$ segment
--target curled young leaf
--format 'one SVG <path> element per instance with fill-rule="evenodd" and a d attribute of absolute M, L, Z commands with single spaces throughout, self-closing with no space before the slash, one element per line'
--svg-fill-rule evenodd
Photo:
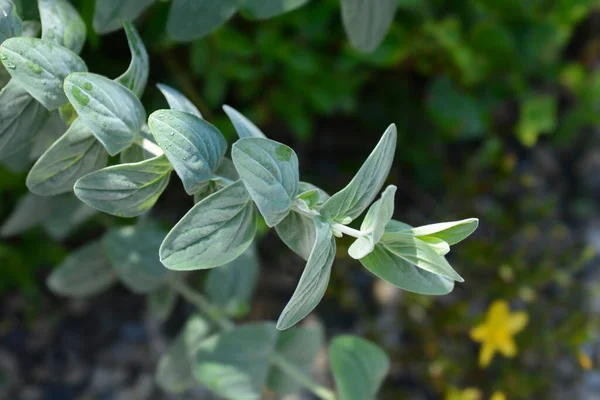
<path fill-rule="evenodd" d="M 203 118 L 201 113 L 191 101 L 180 92 L 169 86 L 164 84 L 157 84 L 157 86 L 166 99 L 169 106 L 172 110 L 187 112 L 200 118 Z"/>
<path fill-rule="evenodd" d="M 159 145 L 164 151 L 184 185 L 185 190 L 190 195 L 201 189 L 203 183 L 213 178 L 216 170 L 219 166 L 227 148 L 227 143 L 224 138 L 214 126 L 200 118 L 186 112 L 170 110 L 160 110 L 151 114 L 148 122 L 150 130 Z"/>
<path fill-rule="evenodd" d="M 237 181 L 202 200 L 193 207 L 173 228 L 162 243 L 160 250 L 160 259 L 167 268 L 175 270 L 190 270 L 211 268 L 225 264 L 235 259 L 243 253 L 250 245 L 256 233 L 257 225 L 257 219 L 253 204 L 242 182 Z"/>
<path fill-rule="evenodd" d="M 51 111 L 58 108 L 68 102 L 63 89 L 63 81 L 70 73 L 87 71 L 87 67 L 82 59 L 70 50 L 58 44 L 35 38 L 18 37 L 6 40 L 0 47 L 0 59 L 12 77 L 16 81 L 34 98 Z"/>
<path fill-rule="evenodd" d="M 373 400 L 389 370 L 390 365 L 388 357 L 382 349 L 367 340 L 351 336 L 338 336 L 332 342 L 329 349 L 330 364 L 339 395 L 341 400 Z"/>
<path fill-rule="evenodd" d="M 222 0 L 218 1 L 208 0 L 174 0 L 169 13 L 167 23 L 167 31 L 170 36 L 179 41 L 190 41 L 204 36 L 217 28 L 223 24 L 233 16 L 237 10 L 238 0 Z"/>
<path fill-rule="evenodd" d="M 397 134 L 395 125 L 391 124 L 387 129 L 373 151 L 348 185 L 343 189 L 335 194 L 324 203 L 320 210 L 321 215 L 327 220 L 337 221 L 343 223 L 348 219 L 352 220 L 359 216 L 371 203 L 378 193 L 385 181 L 389 173 L 393 160 L 396 148 L 396 140 Z"/>
<path fill-rule="evenodd" d="M 103 212 L 122 217 L 136 217 L 151 209 L 168 184 L 172 167 L 164 155 L 136 163 L 116 165 L 93 172 L 81 178 L 75 183 L 74 192 L 81 201 Z"/>
<path fill-rule="evenodd" d="M 426 237 L 439 239 L 445 241 L 448 245 L 453 245 L 463 240 L 473 233 L 477 228 L 479 220 L 476 217 L 463 220 L 426 225 L 415 228 L 408 226 L 405 227 L 394 225 L 386 227 L 386 232 L 396 232 L 414 236 L 422 239 Z"/>
<path fill-rule="evenodd" d="M 328 285 L 332 266 L 335 256 L 336 245 L 329 225 L 322 222 L 315 218 L 316 236 L 314 245 L 297 287 L 288 303 L 282 312 L 277 323 L 277 329 L 282 330 L 288 329 L 297 323 L 309 314 L 318 304 L 324 295 Z"/>
<path fill-rule="evenodd" d="M 255 138 L 244 138 L 234 143 L 232 151 L 232 158 L 235 166 L 243 182 L 269 227 L 273 227 L 282 221 L 288 214 L 298 189 L 299 182 L 298 159 L 296 154 L 290 147 L 269 139 Z"/>
<path fill-rule="evenodd" d="M 232 107 L 224 104 L 223 109 L 231 121 L 237 133 L 240 138 L 248 138 L 252 137 L 259 138 L 266 138 L 266 136 L 258 127 L 242 114 Z"/>
<path fill-rule="evenodd" d="M 11 80 L 0 92 L 0 160 L 8 157 L 27 147 L 42 127 L 48 116 L 48 111 L 38 102 L 15 80 Z"/>
<path fill-rule="evenodd" d="M 115 80 L 129 89 L 139 97 L 141 97 L 146 86 L 149 72 L 149 59 L 147 51 L 139 35 L 134 26 L 131 22 L 125 21 L 123 24 L 126 34 L 132 58 L 131 62 L 126 72 Z"/>
<path fill-rule="evenodd" d="M 77 118 L 61 138 L 57 141 L 39 158 L 30 171 L 26 180 L 27 186 L 31 192 L 44 196 L 49 196 L 71 191 L 76 181 L 82 176 L 106 166 L 108 161 L 108 156 L 102 145 L 98 142 L 82 120 Z"/>
<path fill-rule="evenodd" d="M 88 73 L 74 73 L 67 76 L 64 82 L 65 93 L 80 117 L 106 149 L 110 155 L 115 155 L 131 145 L 137 133 L 139 133 L 146 118 L 146 113 L 140 101 L 134 93 L 120 84 L 100 75 Z"/>
<path fill-rule="evenodd" d="M 395 0 L 340 0 L 344 27 L 352 45 L 357 49 L 363 52 L 371 52 L 375 50 L 383 40 L 393 21 L 398 2 Z"/>
<path fill-rule="evenodd" d="M 84 22 L 76 10 L 68 0 L 38 0 L 39 13 L 42 24 L 42 39 L 65 47 L 78 54 L 81 50 L 85 42 L 86 36 L 86 27 Z"/>

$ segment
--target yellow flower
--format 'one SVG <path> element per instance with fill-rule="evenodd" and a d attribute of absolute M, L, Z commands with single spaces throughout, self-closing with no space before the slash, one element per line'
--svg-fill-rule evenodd
<path fill-rule="evenodd" d="M 591 358 L 585 353 L 579 350 L 578 355 L 578 361 L 581 367 L 585 370 L 589 370 L 593 368 L 593 362 Z"/>
<path fill-rule="evenodd" d="M 507 302 L 503 300 L 497 300 L 492 303 L 488 310 L 485 321 L 471 330 L 470 335 L 473 340 L 482 343 L 479 358 L 479 362 L 480 366 L 485 367 L 489 365 L 496 351 L 498 351 L 506 357 L 514 357 L 517 353 L 517 348 L 513 336 L 524 328 L 528 320 L 528 316 L 526 312 L 519 312 L 511 313 Z"/>
<path fill-rule="evenodd" d="M 446 392 L 445 400 L 482 400 L 482 395 L 480 390 L 476 388 L 469 388 L 462 390 L 455 388 L 451 388 Z"/>
<path fill-rule="evenodd" d="M 490 400 L 506 400 L 506 397 L 503 392 L 497 391 L 495 392 L 494 392 L 490 398 Z"/>

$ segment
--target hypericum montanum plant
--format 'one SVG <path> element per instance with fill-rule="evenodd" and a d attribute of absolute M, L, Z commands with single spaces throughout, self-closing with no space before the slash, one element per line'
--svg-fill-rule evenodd
<path fill-rule="evenodd" d="M 195 305 L 208 320 L 194 314 L 158 365 L 157 380 L 166 391 L 183 391 L 198 382 L 227 399 L 260 399 L 266 387 L 280 395 L 306 387 L 322 399 L 336 399 L 334 392 L 311 381 L 309 370 L 323 340 L 321 329 L 311 325 L 279 333 L 297 324 L 317 306 L 326 291 L 336 251 L 335 237 L 346 235 L 356 238 L 348 253 L 375 275 L 407 291 L 435 295 L 448 294 L 461 279 L 444 257 L 452 245 L 466 238 L 477 226 L 476 218 L 415 228 L 392 219 L 396 187 L 390 184 L 373 204 L 388 175 L 396 148 L 396 126 L 390 125 L 348 186 L 333 195 L 299 179 L 298 159 L 294 149 L 270 139 L 234 108 L 223 106 L 240 137 L 226 158 L 227 141 L 182 94 L 165 85 L 158 85 L 172 109 L 154 111 L 146 121 L 146 113 L 139 99 L 145 88 L 149 71 L 148 54 L 132 23 L 123 23 L 133 58 L 128 70 L 114 80 L 90 72 L 78 54 L 85 39 L 85 26 L 74 8 L 65 0 L 39 0 L 41 39 L 36 38 L 36 24 L 21 21 L 11 1 L 0 0 L 0 59 L 10 78 L 0 93 L 0 159 L 11 164 L 17 159 L 37 159 L 25 181 L 32 194 L 23 199 L 0 231 L 6 237 L 40 223 L 56 238 L 62 238 L 97 210 L 120 217 L 130 218 L 145 215 L 134 225 L 111 229 L 101 238 L 74 252 L 49 278 L 48 285 L 56 293 L 68 296 L 88 296 L 106 289 L 118 279 L 134 292 L 148 295 L 150 310 L 162 319 L 168 316 L 178 293 Z M 277 321 L 235 326 L 228 318 L 245 314 L 254 289 L 258 267 L 253 247 L 259 217 L 276 230 L 283 242 L 307 262 L 297 287 Z M 380 348 L 362 339 L 345 336 L 334 339 L 329 354 L 339 399 L 366 400 L 374 397 L 388 370 L 388 359 Z M 146 216 L 168 184 L 173 170 L 197 204 L 166 234 Z M 185 274 L 172 272 L 211 269 L 203 296 L 184 283 Z M 359 230 L 347 226 L 367 211 Z M 118 155 L 121 163 L 108 166 L 109 157 Z M 84 204 L 74 202 L 73 192 Z"/>

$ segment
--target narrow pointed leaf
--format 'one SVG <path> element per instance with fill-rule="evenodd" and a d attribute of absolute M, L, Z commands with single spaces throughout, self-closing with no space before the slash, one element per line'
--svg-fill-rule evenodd
<path fill-rule="evenodd" d="M 303 327 L 296 327 L 280 333 L 277 342 L 275 351 L 280 356 L 293 365 L 307 376 L 311 376 L 311 369 L 319 352 L 322 348 L 324 343 L 324 334 L 321 325 L 314 325 Z M 293 393 L 298 391 L 303 387 L 294 378 L 287 374 L 274 363 L 269 371 L 267 385 L 270 390 L 281 396 Z"/>
<path fill-rule="evenodd" d="M 166 267 L 175 270 L 190 270 L 211 268 L 225 264 L 237 258 L 249 247 L 256 233 L 257 225 L 257 219 L 253 204 L 242 182 L 238 181 L 226 187 L 197 203 L 175 226 L 169 233 L 160 248 L 160 254 L 161 260 Z"/>
<path fill-rule="evenodd" d="M 95 31 L 100 34 L 104 34 L 118 30 L 122 28 L 122 21 L 133 21 L 149 6 L 155 1 L 153 0 L 98 0 L 96 3 L 93 20 L 93 26 Z"/>
<path fill-rule="evenodd" d="M 331 269 L 335 256 L 335 242 L 329 225 L 323 223 L 316 219 L 316 235 L 315 242 L 306 266 L 294 293 L 278 319 L 277 326 L 278 330 L 284 330 L 289 328 L 297 323 L 309 314 L 318 304 L 324 295 L 328 285 L 330 276 Z"/>
<path fill-rule="evenodd" d="M 165 282 L 170 272 L 159 262 L 158 251 L 165 234 L 163 231 L 151 226 L 139 225 L 137 226 L 129 226 L 111 230 L 105 235 L 103 242 L 106 254 L 122 282 L 135 293 L 146 293 L 152 291 Z"/>
<path fill-rule="evenodd" d="M 48 111 L 27 92 L 17 81 L 11 80 L 0 92 L 0 160 L 16 153 L 31 144 L 32 140 L 42 127 L 48 116 Z"/>
<path fill-rule="evenodd" d="M 168 184 L 172 166 L 164 155 L 133 164 L 121 164 L 102 169 L 91 173 L 79 179 L 74 186 L 74 192 L 81 201 L 98 210 L 121 217 L 136 217 L 151 209 Z"/>
<path fill-rule="evenodd" d="M 417 267 L 432 273 L 437 274 L 456 281 L 463 282 L 464 280 L 450 265 L 444 257 L 439 255 L 435 250 L 426 243 L 415 237 L 399 233 L 386 233 L 382 239 L 382 243 L 386 249 L 392 253 Z"/>
<path fill-rule="evenodd" d="M 315 241 L 315 224 L 313 219 L 296 212 L 292 211 L 274 228 L 281 239 L 288 247 L 305 260 L 308 260 Z"/>
<path fill-rule="evenodd" d="M 108 161 L 108 156 L 101 144 L 97 141 L 92 133 L 81 119 L 76 119 L 64 135 L 45 152 L 34 165 L 27 176 L 26 184 L 31 192 L 45 196 L 54 195 L 71 191 L 76 181 L 81 177 L 91 172 L 106 166 Z"/>
<path fill-rule="evenodd" d="M 6 40 L 0 48 L 0 59 L 12 77 L 34 98 L 51 111 L 57 109 L 68 101 L 63 90 L 63 82 L 69 73 L 87 71 L 87 67 L 82 59 L 71 51 L 60 45 L 35 38 L 20 37 Z"/>
<path fill-rule="evenodd" d="M 323 204 L 320 213 L 325 219 L 330 220 L 340 221 L 346 218 L 356 219 L 371 203 L 377 195 L 384 183 L 389 173 L 393 160 L 396 148 L 396 128 L 393 123 L 385 132 L 377 145 L 355 176 L 347 186 L 339 192 L 335 194 Z"/>
<path fill-rule="evenodd" d="M 341 0 L 341 6 L 343 25 L 352 45 L 357 49 L 363 52 L 371 52 L 375 50 L 383 40 L 393 21 L 398 2 L 395 0 Z"/>
<path fill-rule="evenodd" d="M 465 239 L 475 231 L 478 225 L 478 218 L 470 218 L 464 220 L 449 222 L 432 224 L 410 229 L 402 233 L 413 235 L 417 237 L 433 237 L 444 241 L 451 245 L 453 245 Z"/>
<path fill-rule="evenodd" d="M 196 351 L 193 369 L 193 373 L 198 381 L 225 399 L 236 400 L 261 400 L 268 373 L 269 359 L 275 348 L 278 333 L 272 323 L 254 323 L 240 326 L 234 329 L 211 337 L 202 342 Z"/>
<path fill-rule="evenodd" d="M 252 137 L 259 138 L 266 138 L 266 136 L 258 127 L 242 114 L 233 108 L 227 105 L 223 105 L 223 109 L 228 116 L 240 138 L 248 138 Z"/>
<path fill-rule="evenodd" d="M 193 194 L 202 187 L 203 183 L 211 179 L 219 166 L 227 148 L 227 142 L 215 127 L 202 119 L 186 112 L 170 110 L 160 110 L 151 114 L 148 121 L 150 130 L 157 143 L 164 151 L 184 185 L 187 194 Z"/>
<path fill-rule="evenodd" d="M 232 158 L 235 166 L 243 182 L 269 227 L 273 227 L 283 220 L 287 215 L 298 190 L 299 181 L 298 160 L 296 153 L 289 147 L 280 143 L 268 139 L 256 138 L 244 138 L 234 143 L 232 151 Z"/>
<path fill-rule="evenodd" d="M 351 336 L 338 336 L 332 341 L 329 351 L 330 364 L 339 395 L 340 400 L 374 400 L 377 393 L 390 368 L 388 357 L 382 349 L 367 340 Z"/>
<path fill-rule="evenodd" d="M 184 327 L 174 340 L 166 352 L 160 359 L 157 366 L 156 375 L 156 380 L 159 387 L 167 393 L 180 393 L 198 385 L 192 373 L 194 355 L 196 350 L 199 345 L 210 333 L 210 324 L 201 317 L 197 315 L 192 315 L 186 322 Z"/>
<path fill-rule="evenodd" d="M 255 290 L 259 271 L 258 261 L 255 248 L 251 245 L 248 249 L 237 258 L 225 265 L 210 271 L 204 284 L 204 290 L 211 303 L 217 307 L 222 312 L 227 315 L 237 317 L 241 316 L 248 312 L 250 308 L 250 302 Z"/>
<path fill-rule="evenodd" d="M 167 30 L 168 34 L 178 41 L 190 41 L 204 36 L 216 29 L 232 17 L 236 13 L 238 0 L 222 0 L 218 1 L 208 0 L 174 0 L 169 13 L 167 23 Z"/>
<path fill-rule="evenodd" d="M 95 295 L 106 290 L 116 282 L 117 278 L 116 273 L 106 258 L 101 241 L 94 241 L 77 249 L 70 255 L 52 272 L 47 281 L 47 285 L 54 293 L 65 296 L 72 297 L 82 297 Z"/>
<path fill-rule="evenodd" d="M 129 89 L 139 97 L 141 97 L 146 86 L 149 72 L 149 59 L 147 51 L 140 36 L 131 22 L 125 21 L 123 24 L 125 30 L 132 59 L 126 72 L 115 80 Z"/>
<path fill-rule="evenodd" d="M 371 272 L 380 278 L 406 291 L 422 294 L 431 295 L 442 295 L 450 293 L 454 287 L 454 281 L 452 280 L 416 267 L 407 261 L 397 256 L 388 250 L 382 245 L 378 243 L 373 251 L 366 256 L 360 259 L 361 264 Z"/>
<path fill-rule="evenodd" d="M 158 88 L 164 96 L 169 106 L 173 110 L 187 112 L 200 118 L 202 118 L 202 114 L 200 112 L 192 102 L 180 92 L 169 86 L 164 84 L 157 84 Z"/>
<path fill-rule="evenodd" d="M 22 32 L 22 22 L 20 17 L 18 16 L 16 6 L 9 0 L 0 0 L 0 45 L 8 38 L 21 36 Z"/>
<path fill-rule="evenodd" d="M 73 73 L 66 78 L 64 84 L 66 94 L 79 116 L 108 151 L 109 155 L 115 155 L 129 146 L 140 131 L 146 118 L 146 113 L 140 101 L 134 93 L 120 84 L 100 75 L 88 73 Z"/>
<path fill-rule="evenodd" d="M 68 0 L 38 0 L 38 4 L 42 26 L 42 39 L 65 47 L 77 54 L 81 51 L 86 39 L 86 27 L 84 22 L 76 10 Z"/>

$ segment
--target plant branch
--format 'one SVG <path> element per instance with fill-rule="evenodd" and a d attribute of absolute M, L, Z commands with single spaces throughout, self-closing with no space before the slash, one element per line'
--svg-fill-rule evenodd
<path fill-rule="evenodd" d="M 335 229 L 344 234 L 358 238 L 363 236 L 367 233 L 366 232 L 360 231 L 338 223 L 335 223 L 331 225 L 333 229 Z"/>
<path fill-rule="evenodd" d="M 157 145 L 151 141 L 145 138 L 140 141 L 136 141 L 135 143 L 150 153 L 155 155 L 156 156 L 160 156 L 164 154 L 163 150 Z"/>

